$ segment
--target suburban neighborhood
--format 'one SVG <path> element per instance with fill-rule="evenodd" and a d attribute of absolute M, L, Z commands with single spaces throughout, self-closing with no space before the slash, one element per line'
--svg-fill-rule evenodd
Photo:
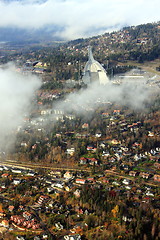
<path fill-rule="evenodd" d="M 34 76 L 41 81 L 41 86 L 35 91 L 30 103 L 28 114 L 23 114 L 21 122 L 4 136 L 4 143 L 0 147 L 0 239 L 5 240 L 98 240 L 160 240 L 160 108 L 160 97 L 159 90 L 160 86 L 159 45 L 158 39 L 160 27 L 159 22 L 135 27 L 127 27 L 122 30 L 86 39 L 80 39 L 64 43 L 34 43 L 26 45 L 5 43 L 3 48 L 0 48 L 0 70 L 5 70 L 8 61 L 14 61 L 14 72 L 20 76 L 27 76 L 27 80 Z M 91 70 L 103 63 L 104 71 L 107 75 L 108 83 L 101 86 L 97 85 L 93 87 L 87 86 L 82 80 L 84 74 L 83 70 L 86 63 L 90 62 Z M 94 60 L 90 53 L 88 62 L 87 50 L 89 45 L 93 46 L 94 56 L 99 62 Z M 12 116 L 9 111 L 9 123 L 14 122 L 16 114 Z M 101 68 L 96 71 L 102 74 Z"/>

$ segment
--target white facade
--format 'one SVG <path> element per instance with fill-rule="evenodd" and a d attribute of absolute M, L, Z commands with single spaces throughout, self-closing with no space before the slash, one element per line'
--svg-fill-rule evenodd
<path fill-rule="evenodd" d="M 89 47 L 88 52 L 89 58 L 85 66 L 83 75 L 82 79 L 84 83 L 88 85 L 88 84 L 96 82 L 98 82 L 101 84 L 99 85 L 104 85 L 108 83 L 109 81 L 105 70 L 99 62 L 94 59 L 92 54 L 91 47 Z"/>

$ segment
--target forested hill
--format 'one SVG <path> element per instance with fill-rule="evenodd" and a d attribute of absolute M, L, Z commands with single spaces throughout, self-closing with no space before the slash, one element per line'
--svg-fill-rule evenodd
<path fill-rule="evenodd" d="M 90 44 L 93 47 L 94 53 L 99 59 L 105 59 L 107 58 L 111 60 L 122 61 L 131 60 L 135 60 L 139 62 L 150 61 L 160 57 L 160 22 L 156 23 L 150 23 L 136 26 L 126 27 L 119 31 L 110 33 L 106 33 L 106 34 L 86 39 L 80 39 L 72 41 L 67 44 L 69 49 L 76 49 L 77 52 Z"/>
<path fill-rule="evenodd" d="M 126 27 L 119 31 L 114 32 L 110 33 L 106 33 L 102 35 L 89 38 L 85 39 L 79 39 L 65 43 L 59 45 L 59 47 L 52 47 L 51 46 L 39 50 L 40 60 L 45 62 L 49 66 L 48 70 L 54 73 L 54 79 L 62 80 L 73 79 L 78 79 L 85 64 L 88 59 L 88 53 L 87 49 L 90 44 L 92 46 L 93 54 L 96 60 L 103 64 L 104 68 L 107 70 L 107 74 L 110 75 L 125 72 L 132 68 L 135 62 L 143 63 L 145 61 L 151 61 L 160 57 L 160 22 L 156 23 L 150 23 L 132 27 Z M 129 65 L 131 60 L 133 61 L 132 66 Z"/>
<path fill-rule="evenodd" d="M 3 56 L 0 60 L 1 63 L 5 63 L 18 57 L 19 62 L 25 63 L 28 59 L 32 62 L 39 61 L 47 66 L 46 72 L 52 73 L 52 78 L 55 80 L 62 80 L 73 79 L 78 80 L 82 74 L 85 65 L 88 58 L 88 46 L 92 45 L 93 54 L 96 60 L 103 64 L 104 68 L 107 70 L 107 74 L 111 75 L 125 72 L 133 68 L 134 63 L 141 63 L 160 58 L 160 22 L 156 23 L 150 23 L 137 26 L 127 27 L 123 28 L 122 30 L 85 39 L 79 39 L 64 43 L 65 42 L 55 44 L 55 41 L 43 42 L 36 44 L 25 45 L 26 51 L 21 47 L 16 46 L 16 53 L 7 51 L 5 53 L 2 48 L 0 52 Z M 157 63 L 156 69 L 159 71 L 160 67 Z M 13 49 L 15 46 L 13 42 Z"/>

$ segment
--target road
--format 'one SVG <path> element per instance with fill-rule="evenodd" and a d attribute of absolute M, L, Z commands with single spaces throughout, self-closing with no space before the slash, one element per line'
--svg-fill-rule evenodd
<path fill-rule="evenodd" d="M 83 169 L 79 167 L 79 169 L 76 165 L 74 168 L 69 168 L 69 167 L 64 165 L 59 167 L 56 167 L 45 165 L 36 164 L 22 163 L 21 164 L 11 160 L 7 161 L 9 160 L 2 161 L 1 159 L 0 165 L 4 165 L 12 167 L 15 167 L 23 169 L 41 169 L 39 168 L 44 169 L 55 170 L 59 171 L 63 170 L 68 171 L 78 171 L 89 172 L 90 174 L 91 170 L 89 169 Z M 123 174 L 123 175 L 117 172 L 110 170 L 109 170 L 104 171 L 108 174 L 116 176 L 120 178 L 124 178 L 128 179 L 132 181 L 136 181 L 137 178 L 136 177 L 134 178 Z M 153 183 L 146 181 L 148 182 L 143 181 L 143 179 L 142 178 L 143 184 L 144 184 L 156 187 L 159 187 L 159 183 Z"/>
<path fill-rule="evenodd" d="M 13 160 L 14 161 L 10 160 L 2 160 L 1 158 L 0 165 L 4 165 L 10 167 L 16 167 L 22 169 L 26 169 L 31 170 L 40 168 L 45 169 L 54 170 L 58 170 L 75 171 L 81 171 L 92 172 L 88 169 L 83 169 L 79 167 L 76 166 L 71 168 L 72 167 L 68 167 L 68 165 L 61 165 L 60 167 L 54 166 L 56 167 L 47 165 L 42 164 L 44 165 L 37 163 L 39 164 L 31 163 L 19 163 Z"/>

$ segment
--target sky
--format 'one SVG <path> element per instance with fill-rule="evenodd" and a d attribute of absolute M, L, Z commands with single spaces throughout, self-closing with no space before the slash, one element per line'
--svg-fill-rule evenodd
<path fill-rule="evenodd" d="M 0 27 L 16 27 L 29 30 L 42 28 L 46 26 L 56 26 L 57 31 L 53 35 L 69 40 L 94 36 L 108 32 L 119 30 L 125 26 L 130 26 L 160 21 L 159 9 L 160 9 L 160 0 L 87 0 L 0 0 Z"/>

